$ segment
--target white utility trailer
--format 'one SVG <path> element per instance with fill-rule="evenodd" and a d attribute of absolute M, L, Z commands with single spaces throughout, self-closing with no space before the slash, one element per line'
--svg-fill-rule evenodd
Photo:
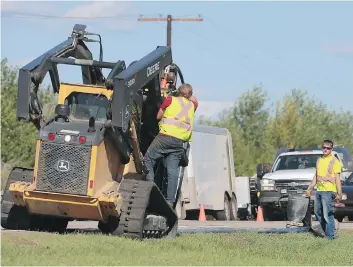
<path fill-rule="evenodd" d="M 248 195 L 236 191 L 250 191 L 249 183 L 244 183 L 240 177 L 235 177 L 233 154 L 232 138 L 230 133 L 226 128 L 222 128 L 204 125 L 195 125 L 193 129 L 192 141 L 190 142 L 189 155 L 189 163 L 187 167 L 181 169 L 179 179 L 182 179 L 182 184 L 179 195 L 176 210 L 180 219 L 198 219 L 200 207 L 203 203 L 206 215 L 211 215 L 217 220 L 236 220 L 238 217 L 238 208 L 242 207 L 247 209 L 248 199 Z M 241 188 L 237 188 L 236 184 L 241 185 Z"/>

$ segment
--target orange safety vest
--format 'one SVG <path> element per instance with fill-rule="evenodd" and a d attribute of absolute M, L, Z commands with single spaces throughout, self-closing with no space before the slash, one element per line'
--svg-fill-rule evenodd
<path fill-rule="evenodd" d="M 321 176 L 317 175 L 317 191 L 329 191 L 336 192 L 337 190 L 335 174 L 333 173 L 333 169 L 335 164 L 337 160 L 335 156 L 333 156 L 328 165 L 326 173 L 326 176 Z M 319 163 L 322 158 L 322 157 L 319 157 L 316 163 L 316 168 L 318 172 Z"/>
<path fill-rule="evenodd" d="M 159 124 L 160 129 L 160 133 L 163 134 L 175 137 L 184 141 L 191 141 L 193 123 L 194 121 L 194 107 L 193 102 L 183 97 L 176 97 L 172 96 L 172 101 L 171 105 L 167 107 L 161 120 Z"/>

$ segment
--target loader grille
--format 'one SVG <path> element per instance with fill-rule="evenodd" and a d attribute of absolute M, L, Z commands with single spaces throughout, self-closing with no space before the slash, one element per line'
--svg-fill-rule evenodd
<path fill-rule="evenodd" d="M 79 195 L 87 195 L 88 179 L 90 164 L 91 147 L 87 147 L 48 143 L 41 143 L 38 167 L 38 172 L 36 180 L 36 188 L 38 191 L 42 191 L 58 193 L 63 193 Z"/>

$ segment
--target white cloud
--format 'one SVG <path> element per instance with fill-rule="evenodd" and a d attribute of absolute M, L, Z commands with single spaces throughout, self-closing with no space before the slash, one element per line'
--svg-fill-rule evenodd
<path fill-rule="evenodd" d="M 64 14 L 64 17 L 70 18 L 74 18 L 79 17 L 80 21 L 84 21 L 86 17 L 90 24 L 90 30 L 94 27 L 92 24 L 99 23 L 99 29 L 103 26 L 107 28 L 116 29 L 130 29 L 136 25 L 137 20 L 136 18 L 138 14 L 136 10 L 131 2 L 113 1 L 95 1 L 87 4 L 82 4 L 75 7 L 71 9 Z M 105 18 L 100 19 L 100 17 L 109 17 Z"/>
<path fill-rule="evenodd" d="M 322 48 L 323 52 L 331 54 L 337 54 L 348 55 L 352 55 L 353 53 L 353 40 L 347 40 L 345 41 L 338 41 L 324 44 Z"/>
<path fill-rule="evenodd" d="M 94 31 L 95 28 L 100 29 L 105 28 L 115 30 L 130 30 L 136 26 L 137 24 L 138 11 L 131 2 L 119 1 L 87 1 L 79 3 L 75 7 L 63 12 L 61 7 L 64 2 L 56 1 L 2 1 L 1 6 L 2 12 L 12 12 L 11 18 L 15 20 L 21 19 L 21 23 L 34 23 L 38 26 L 53 29 L 58 27 L 61 28 L 72 28 L 72 24 L 84 24 L 88 26 L 88 31 Z"/>
<path fill-rule="evenodd" d="M 199 100 L 199 103 L 198 108 L 195 114 L 196 118 L 202 116 L 209 117 L 213 119 L 217 119 L 220 112 L 224 111 L 223 110 L 231 108 L 234 104 L 233 102 L 221 101 L 203 101 Z"/>

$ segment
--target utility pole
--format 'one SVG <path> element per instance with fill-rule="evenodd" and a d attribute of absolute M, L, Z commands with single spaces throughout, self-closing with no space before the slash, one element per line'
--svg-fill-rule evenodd
<path fill-rule="evenodd" d="M 199 17 L 200 18 L 173 18 L 172 15 L 168 15 L 167 17 L 154 18 L 152 17 L 148 18 L 144 18 L 142 17 L 138 18 L 138 21 L 147 21 L 151 22 L 160 21 L 167 21 L 167 46 L 170 47 L 171 47 L 172 26 L 172 22 L 175 21 L 179 21 L 198 22 L 203 21 L 203 18 Z"/>

